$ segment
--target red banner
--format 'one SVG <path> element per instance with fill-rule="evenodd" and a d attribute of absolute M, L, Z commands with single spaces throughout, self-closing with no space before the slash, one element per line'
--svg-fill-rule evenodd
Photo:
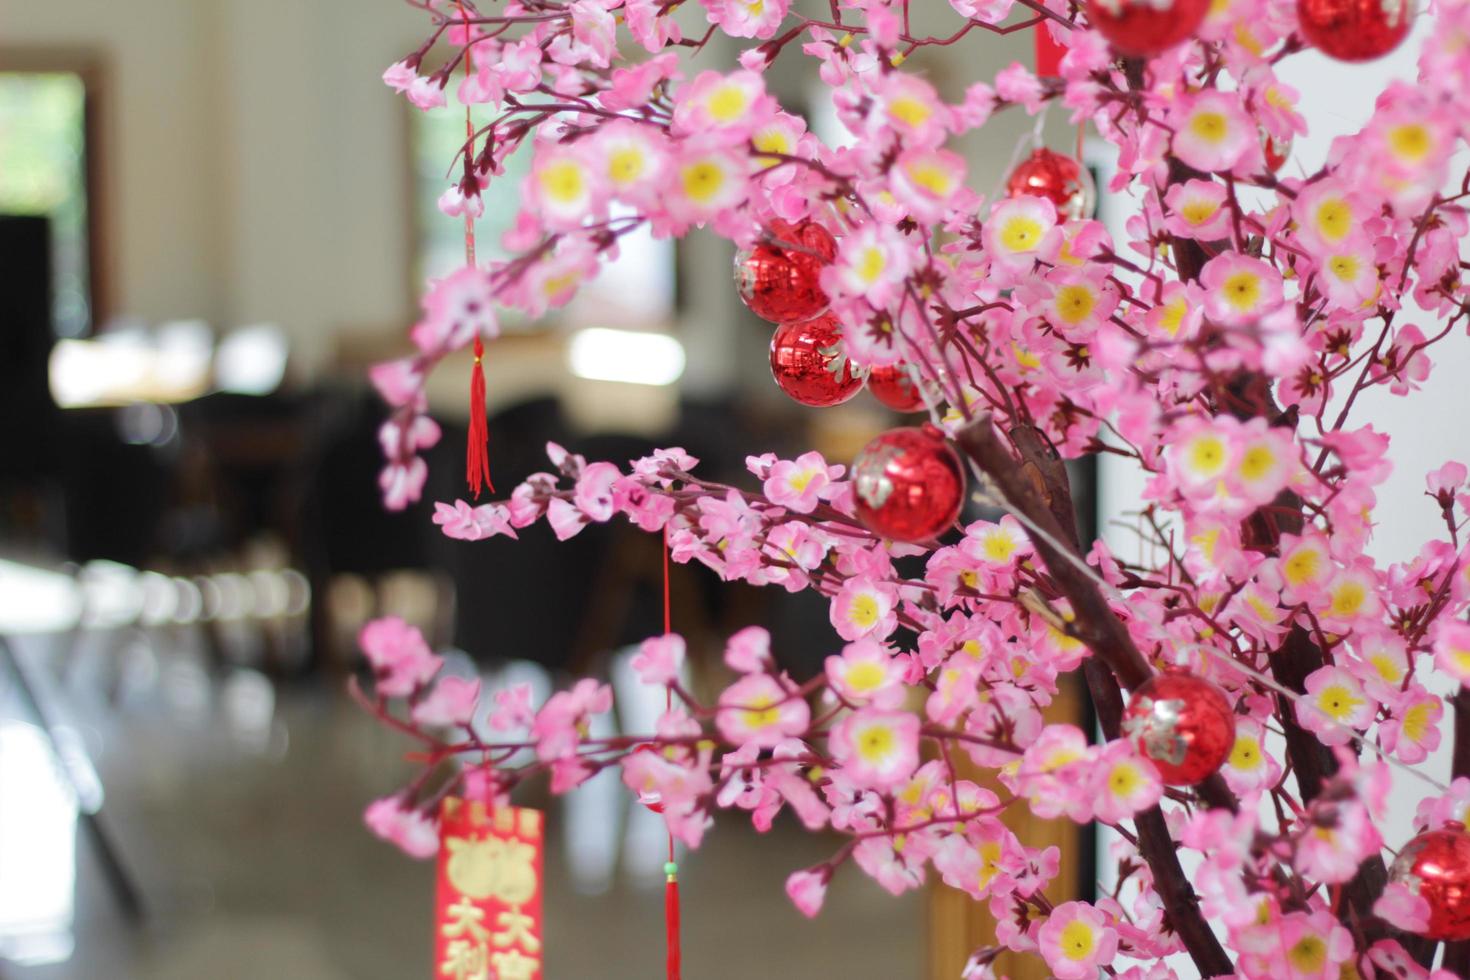
<path fill-rule="evenodd" d="M 541 811 L 503 806 L 489 812 L 483 803 L 450 798 L 443 801 L 436 895 L 434 980 L 539 980 L 542 976 L 542 922 L 543 826 Z"/>

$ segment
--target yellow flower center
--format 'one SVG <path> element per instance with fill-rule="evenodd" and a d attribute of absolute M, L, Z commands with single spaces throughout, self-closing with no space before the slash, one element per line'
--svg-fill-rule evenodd
<path fill-rule="evenodd" d="M 1420 743 L 1426 733 L 1430 722 L 1430 703 L 1422 702 L 1412 706 L 1404 713 L 1401 728 L 1402 734 L 1411 741 Z"/>
<path fill-rule="evenodd" d="M 884 725 L 874 725 L 865 729 L 859 737 L 858 748 L 860 756 L 869 763 L 876 764 L 886 759 L 893 751 L 896 740 L 892 728 Z"/>
<path fill-rule="evenodd" d="M 1229 766 L 1241 771 L 1250 771 L 1262 764 L 1260 746 L 1256 738 L 1249 735 L 1239 735 L 1235 741 L 1229 759 Z"/>
<path fill-rule="evenodd" d="M 1283 568 L 1283 574 L 1289 584 L 1299 586 L 1315 579 L 1320 573 L 1322 563 L 1320 551 L 1309 548 L 1305 548 L 1295 552 L 1286 561 Z"/>
<path fill-rule="evenodd" d="M 1388 134 L 1389 145 L 1396 156 L 1408 163 L 1420 163 L 1429 154 L 1433 144 L 1433 138 L 1427 127 L 1418 123 L 1409 123 L 1393 127 Z"/>
<path fill-rule="evenodd" d="M 1355 695 L 1344 685 L 1334 684 L 1323 689 L 1317 696 L 1317 705 L 1323 712 L 1336 721 L 1345 722 L 1352 714 L 1357 706 L 1363 704 L 1363 700 Z"/>
<path fill-rule="evenodd" d="M 739 119 L 746 111 L 749 101 L 745 91 L 736 85 L 725 85 L 718 88 L 707 100 L 706 104 L 710 117 L 718 122 L 729 123 Z"/>
<path fill-rule="evenodd" d="M 1331 258 L 1328 263 L 1328 269 L 1335 277 L 1344 282 L 1350 282 L 1357 278 L 1360 266 L 1358 259 L 1351 255 L 1339 255 Z"/>
<path fill-rule="evenodd" d="M 1016 544 L 1008 535 L 997 532 L 985 536 L 982 547 L 985 555 L 988 559 L 1000 563 L 1009 562 L 1017 550 Z"/>
<path fill-rule="evenodd" d="M 852 601 L 849 613 L 849 619 L 852 624 L 863 629 L 871 628 L 877 623 L 879 616 L 879 609 L 877 601 L 873 596 L 866 594 L 861 594 Z"/>
<path fill-rule="evenodd" d="M 910 97 L 900 97 L 889 103 L 887 111 L 889 118 L 913 128 L 920 126 L 930 118 L 932 114 L 931 108 L 920 100 Z"/>
<path fill-rule="evenodd" d="M 1127 798 L 1141 787 L 1143 779 L 1136 765 L 1130 762 L 1125 762 L 1114 766 L 1109 774 L 1108 781 L 1109 790 L 1116 796 L 1122 798 Z"/>
<path fill-rule="evenodd" d="M 859 278 L 866 282 L 872 283 L 878 281 L 887 265 L 886 259 L 881 249 L 874 246 L 869 246 L 863 250 L 856 269 Z"/>
<path fill-rule="evenodd" d="M 1002 244 L 1008 249 L 1014 252 L 1031 251 L 1038 245 L 1044 230 L 1040 222 L 1028 216 L 1017 215 L 1010 218 L 1002 229 L 1000 237 Z"/>
<path fill-rule="evenodd" d="M 886 678 L 886 672 L 877 664 L 871 661 L 865 661 L 857 664 L 847 671 L 846 678 L 849 687 L 856 691 L 865 692 L 873 690 L 881 686 Z"/>
<path fill-rule="evenodd" d="M 1315 214 L 1315 219 L 1319 234 L 1328 241 L 1335 242 L 1343 240 L 1351 231 L 1354 223 L 1352 210 L 1342 198 L 1327 198 L 1318 204 Z"/>
<path fill-rule="evenodd" d="M 1068 959 L 1075 961 L 1086 959 L 1093 951 L 1095 944 L 1094 929 L 1082 920 L 1072 920 L 1062 931 L 1060 939 L 1061 950 Z"/>
<path fill-rule="evenodd" d="M 1228 133 L 1228 122 L 1222 113 L 1211 111 L 1202 111 L 1194 114 L 1190 121 L 1189 126 L 1191 133 L 1200 139 L 1210 143 L 1218 143 L 1224 140 Z"/>
<path fill-rule="evenodd" d="M 1205 435 L 1192 440 L 1188 453 L 1189 467 L 1197 474 L 1203 476 L 1212 476 L 1219 473 L 1224 464 L 1226 456 L 1226 449 L 1222 440 L 1214 435 Z"/>
<path fill-rule="evenodd" d="M 1260 278 L 1256 273 L 1249 271 L 1241 271 L 1230 276 L 1223 284 L 1224 298 L 1236 310 L 1243 313 L 1253 311 L 1260 299 Z"/>
<path fill-rule="evenodd" d="M 1293 967 L 1298 971 L 1305 974 L 1312 974 L 1320 972 L 1326 961 L 1327 953 L 1326 943 L 1320 937 L 1309 935 L 1299 940 L 1288 952 L 1288 957 Z"/>
<path fill-rule="evenodd" d="M 1091 313 L 1095 305 L 1095 299 L 1091 290 L 1083 285 L 1068 285 L 1059 290 L 1055 299 L 1055 307 L 1058 317 L 1067 325 L 1075 325 L 1084 321 Z"/>
<path fill-rule="evenodd" d="M 719 193 L 725 182 L 725 173 L 716 163 L 709 161 L 701 161 L 684 166 L 681 171 L 682 186 L 687 197 L 697 202 L 705 202 L 711 200 Z"/>
<path fill-rule="evenodd" d="M 641 149 L 634 147 L 628 147 L 616 151 L 610 155 L 608 162 L 608 177 L 615 184 L 622 186 L 629 185 L 643 175 L 646 167 L 645 155 Z"/>
<path fill-rule="evenodd" d="M 1249 482 L 1254 482 L 1269 476 L 1275 469 L 1277 461 L 1275 454 L 1267 445 L 1254 445 L 1247 449 L 1243 455 L 1239 469 L 1241 478 Z"/>
<path fill-rule="evenodd" d="M 1367 590 L 1363 584 L 1352 579 L 1341 583 L 1332 590 L 1330 611 L 1332 615 L 1339 617 L 1349 617 L 1355 615 L 1362 606 L 1367 597 Z"/>
<path fill-rule="evenodd" d="M 1204 200 L 1194 200 L 1185 204 L 1179 212 L 1186 222 L 1192 226 L 1198 226 L 1210 220 L 1219 210 L 1218 204 L 1212 201 Z"/>
<path fill-rule="evenodd" d="M 548 198 L 562 204 L 568 204 L 579 200 L 585 192 L 586 182 L 582 166 L 570 160 L 560 160 L 552 163 L 543 168 L 539 175 L 540 185 Z"/>

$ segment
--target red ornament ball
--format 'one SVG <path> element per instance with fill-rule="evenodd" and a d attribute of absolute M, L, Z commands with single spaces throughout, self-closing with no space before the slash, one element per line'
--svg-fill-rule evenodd
<path fill-rule="evenodd" d="M 1195 785 L 1217 771 L 1232 751 L 1235 740 L 1235 719 L 1227 698 L 1214 684 L 1189 673 L 1174 672 L 1157 675 L 1138 687 L 1133 693 L 1124 714 L 1122 728 L 1137 752 L 1154 763 L 1164 783 L 1179 786 Z"/>
<path fill-rule="evenodd" d="M 957 521 L 964 501 L 965 478 L 959 457 L 937 429 L 929 426 L 892 429 L 869 442 L 854 461 L 852 472 L 856 516 L 869 531 L 891 540 L 914 543 L 930 542 Z"/>
<path fill-rule="evenodd" d="M 1116 51 L 1124 55 L 1139 57 L 1149 57 L 1160 54 L 1194 35 L 1209 10 L 1211 0 L 1163 0 L 1163 4 L 1150 0 L 1087 0 L 1086 9 L 1091 22 L 1108 40 Z"/>
<path fill-rule="evenodd" d="M 892 365 L 870 367 L 867 383 L 869 390 L 879 402 L 896 411 L 906 413 L 918 411 L 925 406 L 919 386 L 906 365 L 899 363 Z"/>
<path fill-rule="evenodd" d="M 1074 220 L 1091 217 L 1095 203 L 1095 188 L 1090 173 L 1076 159 L 1040 146 L 1017 166 L 1008 177 L 1006 188 L 1008 198 L 1028 195 L 1051 200 L 1062 220 Z"/>
<path fill-rule="evenodd" d="M 849 400 L 862 388 L 864 381 L 861 375 L 854 373 L 847 358 L 839 321 L 829 314 L 811 320 L 782 324 L 774 333 L 770 349 L 770 363 L 773 377 L 780 388 L 795 401 L 811 407 L 829 407 Z"/>
<path fill-rule="evenodd" d="M 766 234 L 769 239 L 737 254 L 735 262 L 735 277 L 739 295 L 748 308 L 758 316 L 771 322 L 782 323 L 810 319 L 827 308 L 829 301 L 819 284 L 820 272 L 836 255 L 836 243 L 832 235 L 821 225 L 809 220 L 795 224 L 777 219 L 767 226 Z"/>
<path fill-rule="evenodd" d="M 1389 880 L 1405 885 L 1429 904 L 1429 924 L 1423 935 L 1433 940 L 1454 941 L 1470 939 L 1470 834 L 1462 827 L 1452 824 L 1440 829 L 1420 834 L 1403 847 L 1390 869 Z"/>
<path fill-rule="evenodd" d="M 1298 0 L 1298 14 L 1301 33 L 1306 41 L 1330 57 L 1347 62 L 1367 61 L 1383 56 L 1398 46 L 1408 33 L 1415 13 L 1413 0 Z"/>

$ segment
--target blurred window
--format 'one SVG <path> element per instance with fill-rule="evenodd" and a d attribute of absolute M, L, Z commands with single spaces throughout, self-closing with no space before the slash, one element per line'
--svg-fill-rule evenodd
<path fill-rule="evenodd" d="M 58 337 L 80 337 L 89 333 L 92 323 L 88 227 L 86 89 L 82 76 L 69 72 L 16 72 L 0 71 L 0 214 L 49 217 L 52 242 L 53 284 L 53 328 Z"/>

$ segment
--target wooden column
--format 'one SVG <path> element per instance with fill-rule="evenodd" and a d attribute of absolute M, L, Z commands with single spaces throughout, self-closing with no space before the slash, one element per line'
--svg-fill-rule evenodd
<path fill-rule="evenodd" d="M 988 901 L 976 902 L 968 895 L 933 878 L 927 897 L 928 960 L 927 975 L 931 980 L 957 980 L 970 954 L 980 947 L 995 944 L 995 919 L 989 914 Z M 1061 852 L 1059 874 L 1044 892 L 1055 904 L 1082 897 L 1083 873 L 1090 884 L 1094 873 L 1090 866 L 1085 869 L 1079 863 L 1086 856 L 1091 863 L 1092 847 L 1084 846 L 1094 831 L 1090 825 L 1080 826 L 1066 819 L 1044 820 L 1035 817 L 1020 803 L 1009 810 L 1003 820 L 1027 847 L 1057 846 Z M 1062 678 L 1058 696 L 1043 714 L 1047 723 L 1071 723 L 1086 729 L 1085 690 L 1077 673 Z M 997 962 L 997 971 L 1015 980 L 1046 980 L 1051 974 L 1039 955 L 1018 954 L 1006 951 Z M 959 777 L 971 779 L 999 793 L 1004 792 L 987 770 L 981 770 L 961 755 L 955 759 Z"/>

